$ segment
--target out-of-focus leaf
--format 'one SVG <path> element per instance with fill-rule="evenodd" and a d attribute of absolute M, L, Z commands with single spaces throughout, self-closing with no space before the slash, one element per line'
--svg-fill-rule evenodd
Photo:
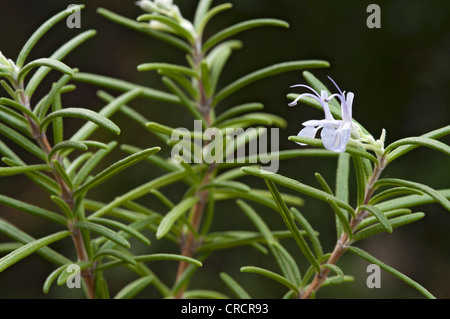
<path fill-rule="evenodd" d="M 156 235 L 157 239 L 159 239 L 163 237 L 169 232 L 173 225 L 181 216 L 184 213 L 197 203 L 199 199 L 198 197 L 190 197 L 185 199 L 178 204 L 174 207 L 165 215 L 158 228 Z"/>
<path fill-rule="evenodd" d="M 0 259 L 0 272 L 4 272 L 3 271 L 24 258 L 32 254 L 38 250 L 49 245 L 66 237 L 72 233 L 69 231 L 61 231 L 33 241 L 22 246 L 16 250 L 5 256 Z"/>
<path fill-rule="evenodd" d="M 371 255 L 365 251 L 359 248 L 353 246 L 348 248 L 349 251 L 355 254 L 373 264 L 377 265 L 382 269 L 398 278 L 420 292 L 421 294 L 430 299 L 436 299 L 429 291 L 413 280 L 407 276 L 387 265 L 382 262 Z"/>
<path fill-rule="evenodd" d="M 227 287 L 232 290 L 239 299 L 251 299 L 250 295 L 243 289 L 241 285 L 240 285 L 230 276 L 226 273 L 222 272 L 221 274 L 220 272 L 220 277 Z"/>

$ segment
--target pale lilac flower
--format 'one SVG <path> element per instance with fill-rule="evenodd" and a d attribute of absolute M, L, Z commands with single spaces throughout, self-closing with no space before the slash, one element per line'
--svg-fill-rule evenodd
<path fill-rule="evenodd" d="M 348 92 L 346 96 L 345 95 L 331 78 L 330 79 L 339 91 L 339 93 L 328 96 L 328 93 L 323 89 L 320 94 L 311 87 L 304 85 L 295 85 L 292 87 L 305 87 L 312 91 L 314 94 L 308 93 L 304 93 L 297 97 L 293 102 L 289 104 L 291 106 L 296 105 L 301 98 L 310 97 L 318 101 L 321 105 L 325 114 L 325 119 L 321 120 L 310 120 L 302 123 L 305 127 L 298 134 L 298 136 L 303 137 L 314 138 L 316 135 L 319 129 L 322 129 L 320 134 L 324 147 L 329 150 L 336 152 L 344 152 L 352 134 L 357 134 L 357 126 L 352 121 L 352 106 L 354 95 L 352 92 Z M 331 113 L 328 104 L 335 96 L 339 98 L 341 102 L 341 120 L 336 120 Z M 300 143 L 298 144 L 305 145 Z"/>

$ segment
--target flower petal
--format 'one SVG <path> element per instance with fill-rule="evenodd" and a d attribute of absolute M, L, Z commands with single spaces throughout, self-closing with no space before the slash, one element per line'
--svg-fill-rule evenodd
<path fill-rule="evenodd" d="M 307 126 L 301 130 L 298 134 L 299 138 L 300 137 L 314 138 L 317 132 L 320 128 L 321 127 Z M 307 144 L 297 142 L 297 144 L 301 145 L 305 145 Z"/>
<path fill-rule="evenodd" d="M 346 151 L 346 146 L 350 138 L 350 126 L 345 125 L 336 129 L 334 126 L 328 125 L 323 127 L 321 134 L 321 137 L 324 147 L 329 150 L 340 153 Z"/>
<path fill-rule="evenodd" d="M 341 120 L 327 120 L 323 119 L 325 120 L 309 120 L 302 123 L 303 126 L 317 126 L 322 127 L 327 125 L 331 125 L 336 127 L 336 128 L 340 126 L 342 122 Z"/>
<path fill-rule="evenodd" d="M 348 92 L 347 94 L 345 106 L 345 112 L 344 109 L 342 115 L 344 120 L 347 121 L 351 122 L 352 120 L 352 106 L 354 97 L 354 93 L 352 92 Z"/>

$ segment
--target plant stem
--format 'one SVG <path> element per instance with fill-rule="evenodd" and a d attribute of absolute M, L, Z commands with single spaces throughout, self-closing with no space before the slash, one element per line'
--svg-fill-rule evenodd
<path fill-rule="evenodd" d="M 368 204 L 373 194 L 374 190 L 373 185 L 379 178 L 386 165 L 386 159 L 382 156 L 379 160 L 379 165 L 376 165 L 372 174 L 365 187 L 364 205 Z M 315 293 L 324 283 L 331 270 L 332 269 L 323 267 L 319 273 L 317 273 L 305 292 L 299 295 L 300 299 L 309 299 L 313 293 Z M 351 244 L 348 234 L 344 232 L 339 238 L 332 253 L 325 264 L 336 264 L 337 262 Z M 351 218 L 350 223 L 352 233 L 354 233 L 359 224 L 371 213 L 365 210 L 361 210 L 355 215 L 357 216 Z"/>
<path fill-rule="evenodd" d="M 197 102 L 197 107 L 203 116 L 208 129 L 212 126 L 211 111 L 212 105 L 211 98 L 207 96 L 202 76 L 201 75 L 200 66 L 203 59 L 203 55 L 201 51 L 202 37 L 198 36 L 194 44 L 192 51 L 192 55 L 198 74 L 197 80 L 199 93 L 199 99 Z M 202 187 L 209 184 L 217 166 L 213 162 L 208 168 L 195 194 L 200 199 L 193 208 L 192 212 L 191 221 L 192 226 L 195 231 L 199 230 L 206 206 L 208 202 L 209 194 L 209 190 Z M 188 257 L 194 257 L 198 245 L 198 241 L 194 232 L 188 231 L 186 238 L 181 240 L 181 255 Z M 181 279 L 189 264 L 184 261 L 180 261 L 176 277 L 177 282 L 180 278 Z M 176 298 L 183 298 L 185 287 L 182 287 L 177 293 Z M 203 148 L 207 147 L 209 143 L 208 141 L 203 141 Z"/>
<path fill-rule="evenodd" d="M 72 238 L 79 261 L 88 261 L 89 257 L 87 253 L 83 237 L 80 230 L 73 227 L 77 220 L 69 222 L 67 226 L 72 233 Z M 39 125 L 31 118 L 25 114 L 25 116 L 29 124 L 32 136 L 43 151 L 48 154 L 52 151 L 52 147 L 49 142 L 45 132 L 41 132 Z M 63 178 L 56 171 L 51 163 L 49 163 L 52 168 L 52 172 L 61 189 L 61 197 L 67 204 L 72 211 L 74 207 L 74 200 L 73 193 L 69 186 L 65 182 Z M 88 267 L 81 272 L 82 277 L 85 283 L 87 290 L 88 298 L 92 300 L 95 296 L 95 288 L 94 271 L 92 267 Z M 15 89 L 20 91 L 19 102 L 24 106 L 31 111 L 30 103 L 30 99 L 25 93 L 23 82 L 15 85 Z M 55 154 L 53 159 L 57 158 Z"/>

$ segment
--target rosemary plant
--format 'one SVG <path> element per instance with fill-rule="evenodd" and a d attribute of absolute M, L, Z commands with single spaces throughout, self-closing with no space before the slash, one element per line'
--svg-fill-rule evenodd
<path fill-rule="evenodd" d="M 429 298 L 435 297 L 417 282 L 387 265 L 354 244 L 359 241 L 419 220 L 425 216 L 423 212 L 412 212 L 412 208 L 427 203 L 437 203 L 450 211 L 449 190 L 438 190 L 414 181 L 383 177 L 382 173 L 397 159 L 422 146 L 450 155 L 450 147 L 438 139 L 450 134 L 449 125 L 421 136 L 404 138 L 386 145 L 386 131 L 377 139 L 352 118 L 353 92 L 344 93 L 333 81 L 333 93 L 309 70 L 329 67 L 329 62 L 320 60 L 279 61 L 223 85 L 228 59 L 244 44 L 233 37 L 248 30 L 261 27 L 287 28 L 289 24 L 283 20 L 265 18 L 244 21 L 217 31 L 210 29 L 210 22 L 232 7 L 230 2 L 212 6 L 212 0 L 198 0 L 193 20 L 187 19 L 172 0 L 142 0 L 135 3 L 143 13 L 136 17 L 127 17 L 103 8 L 97 10 L 98 15 L 124 27 L 161 41 L 186 55 L 184 65 L 162 61 L 136 62 L 137 71 L 158 73 L 167 91 L 95 73 L 83 72 L 60 61 L 68 54 L 96 34 L 94 30 L 82 32 L 46 58 L 28 61 L 29 53 L 51 28 L 74 12 L 64 10 L 52 17 L 33 33 L 14 62 L 0 54 L 1 85 L 8 96 L 0 97 L 0 151 L 4 165 L 0 169 L 0 177 L 23 175 L 47 192 L 53 207 L 47 208 L 0 194 L 0 203 L 57 225 L 58 231 L 37 239 L 0 217 L 0 232 L 13 241 L 0 244 L 0 273 L 32 254 L 37 253 L 54 265 L 54 269 L 43 283 L 43 292 L 48 293 L 54 283 L 67 286 L 79 275 L 87 298 L 133 298 L 149 287 L 155 288 L 161 298 L 227 298 L 226 292 L 191 288 L 192 276 L 202 276 L 212 254 L 220 254 L 222 250 L 250 246 L 273 258 L 279 270 L 242 265 L 241 272 L 258 274 L 274 280 L 286 288 L 281 298 L 313 298 L 321 287 L 353 281 L 338 265 L 341 256 L 348 251 L 393 274 Z M 290 150 L 278 150 L 278 128 L 286 128 L 287 120 L 265 111 L 261 101 L 245 101 L 219 112 L 229 97 L 257 81 L 288 72 L 302 72 L 306 83 L 293 86 L 308 92 L 300 94 L 288 94 L 290 107 L 302 102 L 325 112 L 325 119 L 305 121 L 299 135 L 288 138 L 296 147 Z M 315 174 L 321 189 L 313 187 L 277 173 L 280 160 L 300 160 L 304 157 L 330 158 L 338 160 L 334 190 L 319 172 Z M 304 200 L 299 196 L 317 199 L 328 204 L 333 214 L 337 237 L 334 249 L 325 253 L 317 231 L 300 211 Z M 102 184 L 115 182 L 114 176 L 139 162 L 160 170 L 162 174 L 120 194 L 107 194 L 109 202 L 98 199 L 91 190 Z M 146 114 L 129 106 L 133 100 L 145 101 L 151 108 L 151 100 L 172 104 L 189 113 L 192 126 L 184 128 L 149 120 Z M 119 112 L 131 123 L 138 125 L 161 142 L 142 148 L 133 142 L 120 144 L 112 138 L 122 131 L 111 119 Z M 215 214 L 224 202 L 231 200 L 255 227 L 255 231 L 242 231 L 238 224 L 228 230 L 214 231 Z M 78 82 L 98 88 L 98 96 L 105 105 L 98 113 L 88 108 L 70 107 L 63 94 L 77 89 Z M 244 286 L 226 272 L 218 272 L 215 277 L 235 298 L 252 298 Z M 113 294 L 109 285 L 115 280 L 107 275 L 110 269 L 125 269 L 134 275 L 133 279 Z M 262 206 L 274 211 L 286 226 L 284 230 L 272 230 L 257 210 Z M 177 270 L 163 277 L 152 268 L 152 261 L 171 261 L 177 263 Z M 50 71 L 63 74 L 39 100 L 36 93 L 45 89 L 41 84 Z M 70 117 L 88 121 L 67 138 L 64 126 Z M 302 264 L 282 242 L 291 239 L 296 243 L 307 264 Z M 72 238 L 73 251 L 58 251 L 48 246 L 67 238 Z M 153 240 L 175 244 L 179 253 L 169 253 L 152 246 Z M 350 167 L 353 162 L 357 191 L 355 204 L 350 199 Z M 118 148 L 124 154 L 120 160 L 102 167 L 105 158 Z M 265 181 L 267 188 L 258 189 L 244 182 L 248 177 Z M 112 139 L 105 142 L 90 139 L 97 129 L 105 129 L 103 137 Z M 165 190 L 170 185 L 183 193 L 174 194 Z M 149 195 L 155 205 L 143 203 L 142 199 Z M 269 131 L 272 138 L 271 150 L 266 146 Z M 136 248 L 135 239 L 145 246 Z M 290 192 L 280 192 L 279 187 L 287 188 Z"/>

